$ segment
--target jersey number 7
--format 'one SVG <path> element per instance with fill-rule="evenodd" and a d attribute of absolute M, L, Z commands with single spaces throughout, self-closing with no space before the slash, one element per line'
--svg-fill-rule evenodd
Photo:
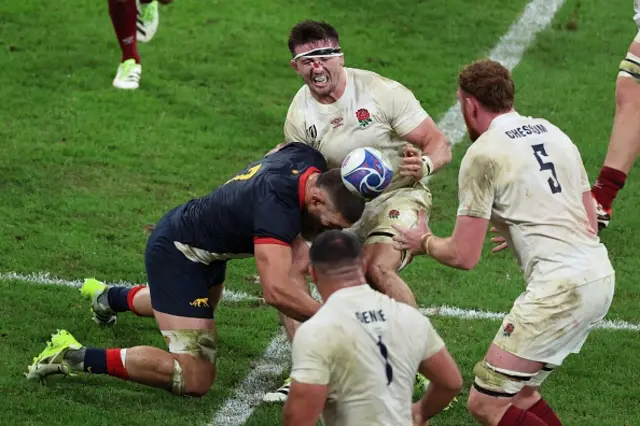
<path fill-rule="evenodd" d="M 548 156 L 544 147 L 544 144 L 537 144 L 531 146 L 533 150 L 535 156 L 540 166 L 540 171 L 547 171 L 547 170 L 551 172 L 552 177 L 549 177 L 547 181 L 551 190 L 552 194 L 560 193 L 562 189 L 557 177 L 555 167 L 553 162 L 545 162 L 541 156 L 547 157 Z"/>
<path fill-rule="evenodd" d="M 263 164 L 258 164 L 248 169 L 246 173 L 239 174 L 230 179 L 226 182 L 224 183 L 226 184 L 233 181 L 240 181 L 247 180 L 251 178 L 258 172 L 262 165 Z"/>

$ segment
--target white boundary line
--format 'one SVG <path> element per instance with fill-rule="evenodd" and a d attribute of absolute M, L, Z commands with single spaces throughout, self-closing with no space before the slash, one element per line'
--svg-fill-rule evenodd
<path fill-rule="evenodd" d="M 425 316 L 448 317 L 466 320 L 476 320 L 480 319 L 495 320 L 501 320 L 506 313 L 462 308 L 443 305 L 442 306 L 424 307 L 419 309 Z M 67 280 L 51 276 L 49 273 L 41 273 L 21 274 L 13 272 L 0 273 L 0 281 L 7 281 L 12 280 L 37 284 L 47 285 L 66 286 L 76 288 L 80 288 L 83 282 L 79 280 Z M 640 324 L 636 324 L 621 320 L 604 320 L 597 328 L 613 330 L 635 331 L 640 332 Z M 239 292 L 225 289 L 223 300 L 227 300 L 236 302 L 261 300 L 261 298 L 243 292 Z M 273 344 L 276 340 L 280 343 L 288 346 L 287 340 L 281 341 L 282 336 L 276 336 L 271 343 L 265 352 L 264 357 L 272 358 L 280 355 L 280 348 L 272 348 Z M 108 283 L 110 285 L 117 285 L 131 287 L 138 284 L 123 281 Z M 319 300 L 320 296 L 312 285 L 313 294 L 315 298 Z"/>
<path fill-rule="evenodd" d="M 537 33 L 549 25 L 559 8 L 564 4 L 564 0 L 532 0 L 526 5 L 523 13 L 518 20 L 513 23 L 506 34 L 502 37 L 488 56 L 492 59 L 498 61 L 511 70 L 519 63 L 526 50 L 534 39 Z M 241 419 L 233 418 L 223 418 L 217 413 L 212 422 L 207 426 L 238 426 L 242 424 L 249 418 L 255 407 L 251 405 L 247 410 L 247 405 L 242 396 L 248 394 L 252 395 L 260 391 L 269 392 L 269 381 L 260 381 L 261 386 L 256 386 L 253 380 L 250 388 L 245 387 L 247 382 L 242 382 L 232 398 L 226 402 L 225 407 L 233 412 L 237 411 L 233 407 L 245 409 L 245 414 Z M 460 143 L 466 132 L 464 122 L 459 102 L 455 103 L 447 112 L 437 125 L 447 136 L 453 145 Z M 287 350 L 282 352 L 282 357 L 274 360 L 275 365 L 288 365 L 289 344 L 284 344 Z M 270 342 L 271 347 L 279 336 Z M 255 377 L 253 371 L 248 377 Z"/>

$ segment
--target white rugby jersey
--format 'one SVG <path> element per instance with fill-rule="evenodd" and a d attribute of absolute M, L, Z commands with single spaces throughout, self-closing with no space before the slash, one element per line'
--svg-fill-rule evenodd
<path fill-rule="evenodd" d="M 578 149 L 564 132 L 546 120 L 522 116 L 515 111 L 495 118 L 488 130 L 469 147 L 462 161 L 459 173 L 459 205 L 458 214 L 489 219 L 506 239 L 523 269 L 528 289 L 540 295 L 550 295 L 610 275 L 613 271 L 606 249 L 595 234 L 589 231 L 588 218 L 582 202 L 582 194 L 590 190 L 590 184 Z"/>
<path fill-rule="evenodd" d="M 427 318 L 413 307 L 396 301 L 364 285 L 339 290 L 330 296 L 326 302 L 314 316 L 300 326 L 295 335 L 292 348 L 292 378 L 300 383 L 329 385 L 330 393 L 322 415 L 326 426 L 412 426 L 411 404 L 415 378 L 419 364 L 439 351 L 444 347 L 444 343 Z"/>
<path fill-rule="evenodd" d="M 409 89 L 397 82 L 370 71 L 350 68 L 344 68 L 347 80 L 345 92 L 335 103 L 323 104 L 316 102 L 306 84 L 300 88 L 290 105 L 284 127 L 285 142 L 304 142 L 319 150 L 325 157 L 330 168 L 340 167 L 343 160 L 352 150 L 361 147 L 372 147 L 380 150 L 390 162 L 395 173 L 402 161 L 403 146 L 407 143 L 401 138 L 416 128 L 429 116 Z M 387 191 L 405 186 L 413 185 L 413 179 L 395 174 Z"/>

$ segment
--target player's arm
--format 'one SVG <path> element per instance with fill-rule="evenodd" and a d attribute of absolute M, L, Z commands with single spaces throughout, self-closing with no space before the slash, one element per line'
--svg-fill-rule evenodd
<path fill-rule="evenodd" d="M 422 177 L 432 174 L 451 162 L 452 156 L 451 145 L 448 139 L 440 130 L 431 118 L 427 116 L 419 126 L 404 136 L 405 140 L 415 146 L 420 152 L 420 157 L 413 160 L 411 156 L 406 156 L 402 164 L 406 170 L 411 165 L 418 165 L 422 171 Z"/>
<path fill-rule="evenodd" d="M 284 408 L 284 426 L 315 426 L 319 419 L 327 399 L 329 390 L 330 370 L 329 353 L 335 344 L 335 338 L 330 329 L 322 328 L 316 324 L 304 323 L 294 337 L 292 344 L 292 363 L 291 374 L 292 380 L 290 390 Z"/>
<path fill-rule="evenodd" d="M 305 321 L 312 316 L 320 308 L 320 304 L 310 296 L 291 278 L 292 262 L 292 248 L 287 244 L 275 239 L 273 242 L 256 240 L 255 249 L 255 259 L 258 272 L 263 289 L 263 296 L 267 302 L 289 317 L 298 321 Z"/>
<path fill-rule="evenodd" d="M 459 176 L 459 192 L 460 204 L 453 234 L 445 239 L 433 235 L 426 223 L 423 212 L 420 213 L 418 224 L 414 228 L 406 229 L 394 226 L 399 233 L 393 237 L 399 249 L 408 249 L 415 255 L 424 253 L 442 263 L 451 267 L 468 270 L 473 268 L 479 261 L 494 200 L 499 166 L 489 156 L 470 154 L 471 148 L 462 160 Z M 484 173 L 477 173 L 480 169 Z"/>
<path fill-rule="evenodd" d="M 450 162 L 452 157 L 450 144 L 446 136 L 442 133 L 433 120 L 422 107 L 412 92 L 401 84 L 398 84 L 389 90 L 387 94 L 390 98 L 386 104 L 385 109 L 389 123 L 397 134 L 413 146 L 411 152 L 416 155 L 409 155 L 405 149 L 405 159 L 400 173 L 412 175 L 417 180 L 435 172 Z"/>
<path fill-rule="evenodd" d="M 417 424 L 422 424 L 440 412 L 450 403 L 452 399 L 459 395 L 463 385 L 462 376 L 458 367 L 445 346 L 443 341 L 430 323 L 427 333 L 428 343 L 426 357 L 420 364 L 418 371 L 429 380 L 429 386 L 420 400 L 415 403 L 413 407 L 414 420 L 418 419 Z"/>
<path fill-rule="evenodd" d="M 293 379 L 291 383 L 289 394 L 284 407 L 284 426 L 315 426 L 319 419 L 328 395 L 328 385 L 322 385 L 301 383 Z"/>
<path fill-rule="evenodd" d="M 449 237 L 445 238 L 441 238 L 432 235 L 424 238 L 422 244 L 427 255 L 448 266 L 460 269 L 469 270 L 476 266 L 480 259 L 485 236 L 488 228 L 488 219 L 469 216 L 458 216 L 456 222 L 453 234 Z"/>

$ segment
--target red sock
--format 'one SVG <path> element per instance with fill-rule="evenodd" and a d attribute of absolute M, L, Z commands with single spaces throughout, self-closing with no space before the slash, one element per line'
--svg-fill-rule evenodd
<path fill-rule="evenodd" d="M 139 285 L 130 289 L 127 295 L 127 304 L 131 312 L 137 315 L 140 315 L 135 311 L 134 307 L 133 302 L 135 296 L 137 292 L 147 287 L 146 286 L 140 285 Z"/>
<path fill-rule="evenodd" d="M 121 356 L 121 351 L 126 351 L 126 349 L 106 349 L 106 361 L 107 373 L 112 376 L 118 377 L 124 379 L 128 379 L 128 374 L 127 372 Z"/>
<path fill-rule="evenodd" d="M 602 168 L 594 186 L 592 192 L 599 204 L 605 209 L 610 209 L 619 190 L 623 188 L 627 177 L 627 175 L 619 170 L 604 166 Z"/>
<path fill-rule="evenodd" d="M 122 61 L 129 59 L 135 59 L 137 63 L 140 63 L 140 57 L 137 50 L 137 29 L 136 25 L 137 19 L 137 8 L 135 0 L 108 0 L 110 17 L 122 52 Z"/>
<path fill-rule="evenodd" d="M 528 411 L 536 416 L 545 422 L 549 426 L 562 426 L 561 422 L 557 415 L 544 399 L 540 399 L 537 403 L 530 407 Z"/>
<path fill-rule="evenodd" d="M 537 417 L 533 414 L 518 408 L 512 405 L 505 413 L 498 424 L 498 426 L 549 426 L 544 421 Z"/>

